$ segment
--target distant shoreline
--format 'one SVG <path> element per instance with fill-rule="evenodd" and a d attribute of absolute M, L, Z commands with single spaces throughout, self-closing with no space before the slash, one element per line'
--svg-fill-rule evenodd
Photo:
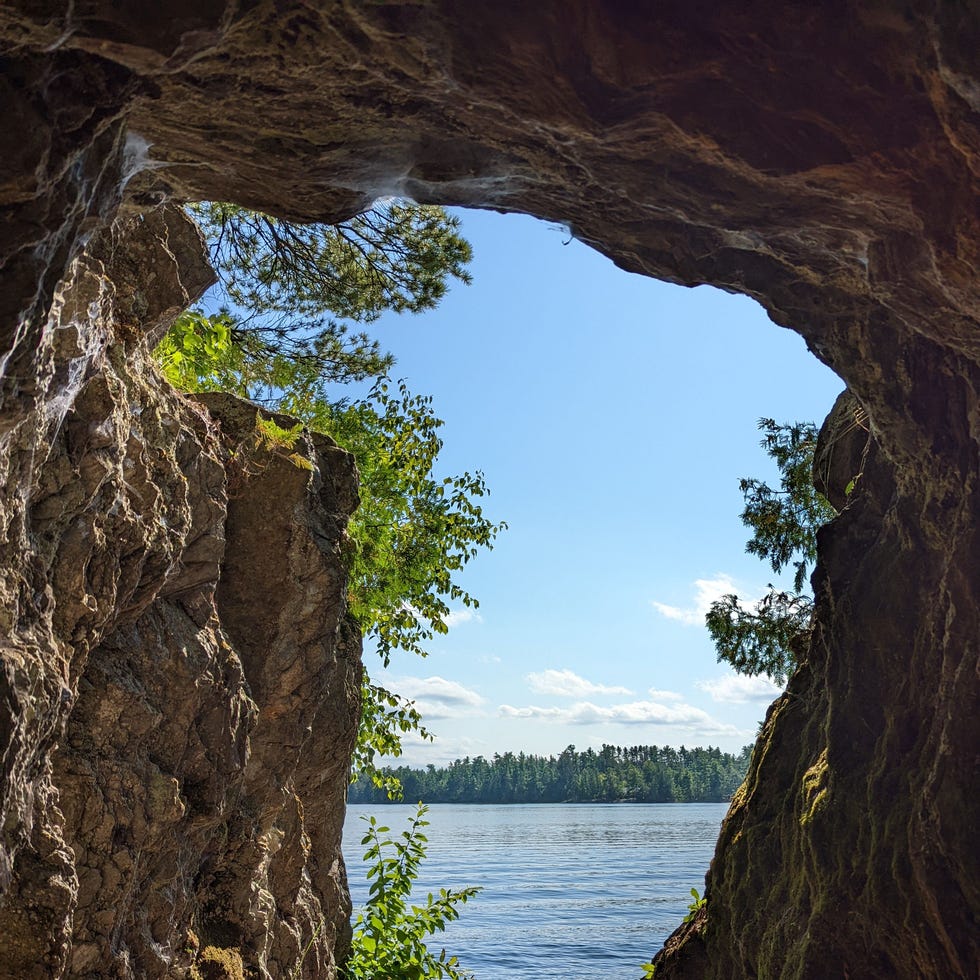
<path fill-rule="evenodd" d="M 747 744 L 737 755 L 712 747 L 603 746 L 599 751 L 590 748 L 580 752 L 570 744 L 558 756 L 543 756 L 508 753 L 463 758 L 440 768 L 432 764 L 422 769 L 408 766 L 384 767 L 374 777 L 388 785 L 400 786 L 402 800 L 423 800 L 428 803 L 489 804 L 634 803 L 729 803 L 746 776 L 753 748 Z M 347 789 L 350 803 L 386 804 L 388 800 L 385 791 L 366 778 L 357 780 Z"/>
<path fill-rule="evenodd" d="M 564 806 L 572 805 L 591 806 L 618 806 L 622 805 L 655 806 L 728 805 L 733 801 L 729 798 L 725 800 L 666 801 L 662 802 L 625 799 L 610 801 L 582 800 L 538 801 L 485 801 L 469 800 L 424 802 L 429 806 Z M 420 801 L 411 801 L 407 798 L 402 800 L 358 801 L 348 801 L 347 806 L 365 807 L 370 806 L 407 806 L 414 807 Z"/>

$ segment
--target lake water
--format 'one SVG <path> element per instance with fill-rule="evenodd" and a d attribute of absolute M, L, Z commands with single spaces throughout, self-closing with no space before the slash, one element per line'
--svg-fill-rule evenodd
<path fill-rule="evenodd" d="M 437 951 L 442 945 L 481 980 L 638 980 L 641 963 L 648 961 L 687 914 L 692 886 L 701 893 L 727 804 L 655 804 L 455 805 L 433 805 L 428 812 L 428 851 L 416 893 L 420 897 L 441 887 L 481 886 L 484 890 L 462 908 L 461 918 L 429 944 Z M 364 823 L 357 818 L 371 812 L 396 835 L 406 828 L 414 805 L 350 806 L 345 829 L 344 849 L 355 909 L 365 902 L 367 891 L 360 845 Z"/>

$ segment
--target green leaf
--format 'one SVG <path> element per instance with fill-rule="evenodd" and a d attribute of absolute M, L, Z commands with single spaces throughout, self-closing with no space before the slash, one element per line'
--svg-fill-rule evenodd
<path fill-rule="evenodd" d="M 440 890 L 440 898 L 434 902 L 431 893 L 425 905 L 409 904 L 398 896 L 409 896 L 427 851 L 419 828 L 427 824 L 423 817 L 428 808 L 420 802 L 407 830 L 396 839 L 386 839 L 373 849 L 375 863 L 368 874 L 378 879 L 369 891 L 367 907 L 354 918 L 351 954 L 345 969 L 346 980 L 368 977 L 404 978 L 410 977 L 464 980 L 470 976 L 459 969 L 455 957 L 447 960 L 444 948 L 437 957 L 424 943 L 423 937 L 444 931 L 446 924 L 459 916 L 458 906 L 477 893 L 480 889 Z M 380 858 L 383 845 L 389 845 L 399 855 L 397 859 Z M 391 833 L 387 828 L 377 828 L 379 833 Z"/>
<path fill-rule="evenodd" d="M 758 426 L 765 434 L 761 444 L 780 470 L 780 482 L 778 490 L 757 479 L 746 478 L 739 481 L 746 506 L 740 518 L 754 532 L 745 549 L 767 561 L 775 573 L 791 565 L 794 569 L 793 590 L 780 590 L 770 585 L 768 593 L 752 609 L 743 607 L 737 595 L 727 595 L 712 604 L 704 619 L 721 661 L 727 661 L 737 672 L 749 675 L 766 674 L 778 683 L 783 683 L 796 665 L 795 645 L 807 632 L 813 605 L 812 597 L 805 590 L 808 574 L 816 557 L 818 528 L 837 513 L 814 488 L 812 477 L 813 458 L 818 432 L 813 422 L 778 424 L 773 419 L 761 419 Z"/>

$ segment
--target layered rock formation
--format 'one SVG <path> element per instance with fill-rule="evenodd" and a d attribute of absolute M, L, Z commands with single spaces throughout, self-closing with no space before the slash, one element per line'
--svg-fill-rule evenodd
<path fill-rule="evenodd" d="M 349 905 L 339 846 L 359 691 L 359 637 L 345 620 L 344 527 L 357 499 L 353 458 L 322 437 L 298 446 L 312 472 L 256 439 L 256 409 L 229 396 L 209 396 L 205 408 L 170 391 L 148 361 L 148 342 L 212 281 L 199 232 L 179 209 L 121 219 L 94 239 L 57 294 L 44 339 L 44 400 L 7 433 L 6 530 L 3 606 L 6 616 L 2 690 L 4 767 L 0 924 L 0 976 L 20 979 L 62 976 L 241 976 L 242 956 L 252 976 L 328 976 L 349 932 Z"/>
<path fill-rule="evenodd" d="M 158 614 L 126 561 L 106 596 L 55 570 L 31 529 L 34 464 L 90 369 L 92 385 L 115 363 L 141 379 L 139 344 L 117 345 L 85 371 L 55 371 L 51 352 L 65 334 L 47 317 L 56 285 L 91 230 L 106 226 L 125 187 L 131 207 L 147 209 L 168 198 L 226 198 L 299 218 L 344 218 L 379 194 L 406 193 L 420 200 L 520 210 L 562 221 L 625 268 L 684 284 L 709 283 L 753 296 L 847 381 L 876 438 L 857 492 L 821 538 L 816 627 L 803 666 L 766 722 L 750 777 L 726 824 L 709 878 L 705 913 L 671 943 L 658 977 L 959 977 L 977 973 L 978 867 L 970 835 L 977 822 L 978 476 L 980 321 L 980 16 L 973 4 L 944 0 L 731 4 L 554 0 L 534 4 L 422 2 L 312 4 L 283 0 L 114 5 L 101 0 L 64 6 L 15 0 L 0 11 L 6 57 L 0 113 L 12 151 L 0 162 L 3 364 L 7 602 L 21 638 L 5 655 L 0 730 L 5 742 L 3 891 L 16 909 L 31 895 L 67 963 L 70 894 L 46 890 L 55 866 L 67 881 L 74 858 L 32 818 L 63 777 L 82 792 L 84 773 L 52 768 L 55 741 L 68 758 L 101 757 L 84 743 L 86 690 L 65 665 L 56 684 L 47 664 L 93 657 L 72 634 L 30 624 L 118 621 L 117 632 Z M 170 532 L 145 526 L 141 568 L 169 567 L 179 549 Z M 183 480 L 208 480 L 204 462 L 195 474 L 146 476 L 165 501 Z M 91 522 L 125 520 L 110 501 L 96 496 L 80 505 Z M 114 696 L 93 671 L 93 704 Z M 161 801 L 146 822 L 176 820 Z M 119 888 L 144 880 L 131 870 L 118 872 Z M 95 913 L 84 921 L 85 938 L 100 935 Z M 258 653 L 237 652 L 247 674 Z M 131 643 L 120 634 L 111 665 Z M 67 477 L 51 497 L 74 493 Z"/>

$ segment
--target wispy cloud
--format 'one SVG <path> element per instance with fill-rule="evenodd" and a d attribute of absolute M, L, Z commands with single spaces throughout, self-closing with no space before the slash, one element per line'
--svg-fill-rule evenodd
<path fill-rule="evenodd" d="M 656 701 L 678 701 L 683 700 L 683 695 L 672 691 L 650 688 L 647 692 L 650 698 Z"/>
<path fill-rule="evenodd" d="M 502 717 L 521 719 L 533 719 L 586 726 L 601 724 L 644 725 L 668 726 L 686 729 L 702 734 L 721 735 L 737 735 L 742 733 L 735 726 L 718 721 L 703 710 L 687 704 L 677 704 L 667 705 L 652 701 L 639 701 L 609 706 L 600 706 L 583 700 L 569 707 L 544 707 L 533 705 L 519 707 L 503 704 L 498 709 Z"/>
<path fill-rule="evenodd" d="M 703 625 L 705 616 L 713 602 L 717 601 L 727 594 L 738 592 L 733 580 L 726 574 L 720 574 L 713 579 L 699 579 L 694 582 L 695 595 L 693 605 L 686 607 L 673 606 L 654 600 L 650 603 L 661 615 L 688 625 Z"/>
<path fill-rule="evenodd" d="M 633 693 L 630 689 L 620 686 L 614 686 L 594 683 L 567 669 L 561 670 L 547 669 L 540 672 L 534 672 L 526 675 L 525 679 L 533 693 L 582 698 L 590 695 L 629 695 Z"/>
<path fill-rule="evenodd" d="M 763 676 L 751 677 L 733 674 L 714 679 L 697 682 L 697 687 L 709 694 L 714 701 L 727 703 L 770 702 L 782 693 L 783 688 Z"/>
<path fill-rule="evenodd" d="M 444 619 L 446 626 L 451 629 L 462 624 L 470 622 L 482 622 L 482 619 L 478 612 L 472 608 L 464 608 L 450 611 Z"/>
<path fill-rule="evenodd" d="M 382 683 L 394 692 L 413 701 L 425 720 L 465 717 L 484 705 L 485 699 L 477 692 L 457 682 L 436 676 L 425 678 L 409 677 L 383 678 Z"/>

